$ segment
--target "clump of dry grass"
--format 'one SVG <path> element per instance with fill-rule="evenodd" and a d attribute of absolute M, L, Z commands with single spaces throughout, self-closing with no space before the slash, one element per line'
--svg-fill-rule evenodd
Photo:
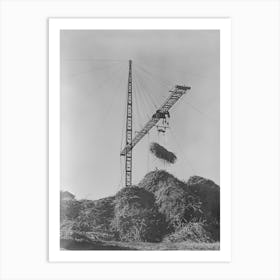
<path fill-rule="evenodd" d="M 74 201 L 76 200 L 69 201 L 65 201 L 61 202 L 61 206 L 64 211 L 60 211 L 66 215 L 66 219 L 61 220 L 60 232 L 61 238 L 79 240 L 85 240 L 89 238 L 93 240 L 111 240 L 115 238 L 115 233 L 111 227 L 111 222 L 113 218 L 114 214 L 114 197 L 107 197 L 107 198 L 96 200 L 97 201 L 86 200 Z"/>
<path fill-rule="evenodd" d="M 202 210 L 204 214 L 206 219 L 210 222 L 214 224 L 219 224 L 220 220 L 220 190 L 219 186 L 214 183 L 213 181 L 203 178 L 199 176 L 193 176 L 191 177 L 190 177 L 185 186 L 186 191 L 190 192 L 199 197 L 201 202 L 202 202 Z"/>
<path fill-rule="evenodd" d="M 111 222 L 114 216 L 114 201 L 115 197 L 111 196 L 111 197 L 104 198 L 91 202 L 83 203 L 83 206 L 82 215 L 86 220 L 90 222 L 91 226 L 94 230 L 98 230 L 109 231 L 111 230 Z"/>
<path fill-rule="evenodd" d="M 170 174 L 164 170 L 156 170 L 148 173 L 145 176 L 139 183 L 138 186 L 147 190 L 155 194 L 155 192 L 161 188 L 164 183 L 167 185 L 178 185 L 183 186 L 184 184 L 179 180 L 171 174 Z"/>
<path fill-rule="evenodd" d="M 185 184 L 167 172 L 163 170 L 156 170 L 158 171 L 153 171 L 147 174 L 144 178 L 139 184 L 139 186 L 144 188 L 153 193 L 155 197 L 155 202 L 158 208 L 159 212 L 165 216 L 169 226 L 174 227 L 180 220 L 189 221 L 200 220 L 204 214 L 201 211 L 201 203 L 198 196 L 197 196 L 191 192 L 188 192 Z"/>
<path fill-rule="evenodd" d="M 71 220 L 75 219 L 79 216 L 81 209 L 81 204 L 79 201 L 75 200 L 60 200 L 60 219 L 62 223 L 65 220 Z"/>
<path fill-rule="evenodd" d="M 151 153 L 157 157 L 159 159 L 164 161 L 168 163 L 172 163 L 173 165 L 177 159 L 176 155 L 157 143 L 156 144 L 155 142 L 150 144 L 150 149 Z"/>
<path fill-rule="evenodd" d="M 204 224 L 200 222 L 190 222 L 179 228 L 169 235 L 165 237 L 164 241 L 178 242 L 182 242 L 186 241 L 191 242 L 199 242 L 210 243 L 214 242 L 214 240 L 211 234 L 211 232 L 206 229 Z"/>
<path fill-rule="evenodd" d="M 164 217 L 157 210 L 155 206 L 155 200 L 153 194 L 142 188 L 131 186 L 123 189 L 117 193 L 115 201 L 115 216 L 112 225 L 118 234 L 119 240 L 124 241 L 137 241 L 160 242 L 166 231 L 166 225 Z"/>

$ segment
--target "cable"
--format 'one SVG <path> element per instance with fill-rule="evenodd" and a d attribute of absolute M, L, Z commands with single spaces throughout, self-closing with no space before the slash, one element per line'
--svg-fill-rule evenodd
<path fill-rule="evenodd" d="M 144 95 L 141 95 L 143 102 L 143 107 L 145 107 L 144 112 L 145 116 L 147 119 L 147 121 L 150 117 L 149 113 L 148 112 L 150 111 L 148 107 L 148 110 L 146 110 L 148 106 L 149 108 L 149 103 Z M 136 87 L 140 93 L 139 87 L 138 80 L 136 76 L 135 78 L 135 83 Z"/>
<path fill-rule="evenodd" d="M 150 153 L 149 149 L 150 145 L 150 135 L 148 131 L 147 136 L 148 145 L 146 146 L 148 146 L 147 153 L 147 174 L 150 170 Z"/>
<path fill-rule="evenodd" d="M 111 67 L 115 66 L 119 66 L 121 64 L 117 63 L 118 64 L 114 63 L 115 64 L 107 65 L 100 67 L 100 65 L 91 65 L 90 69 L 89 70 L 76 73 L 72 74 L 68 75 L 72 78 L 76 77 L 90 73 L 96 72 L 101 70 L 105 70 Z M 93 68 L 94 67 L 96 68 Z"/>
<path fill-rule="evenodd" d="M 166 88 L 170 88 L 170 86 L 167 87 L 165 84 L 161 83 L 157 83 L 156 80 L 151 77 L 151 75 L 147 74 L 147 72 L 142 70 L 141 68 L 138 68 L 138 72 L 139 70 L 142 74 L 142 75 L 146 77 L 145 79 L 143 76 L 143 80 L 144 80 L 147 82 L 142 84 L 146 84 L 149 80 L 152 85 L 151 87 L 155 86 L 160 88 L 159 93 L 159 95 L 153 94 L 157 101 L 156 103 L 158 104 L 162 102 L 166 97 L 168 95 L 161 94 L 161 92 L 165 92 L 166 90 Z M 146 91 L 149 92 L 149 90 Z M 158 106 L 157 104 L 156 108 Z M 158 91 L 153 91 L 156 92 Z"/>
<path fill-rule="evenodd" d="M 128 62 L 128 60 L 126 59 L 103 59 L 87 58 L 62 58 L 62 61 L 83 61 L 87 62 L 92 61 L 99 62 L 99 61 L 104 63 L 105 62 Z"/>
<path fill-rule="evenodd" d="M 146 98 L 150 98 L 151 102 L 150 102 L 154 107 L 156 109 L 159 107 L 155 104 L 157 103 L 147 89 L 141 78 L 141 75 L 137 74 L 139 75 L 138 78 L 139 83 L 143 88 L 143 93 L 146 93 L 150 95 Z M 138 72 L 139 73 L 137 69 L 136 72 Z"/>
<path fill-rule="evenodd" d="M 191 103 L 190 102 L 186 102 L 186 104 L 190 106 L 191 108 L 197 112 L 202 116 L 213 123 L 216 124 L 218 123 L 218 121 L 210 117 L 195 106 Z"/>
<path fill-rule="evenodd" d="M 165 81 L 166 79 L 163 80 L 163 78 L 151 72 L 142 66 L 137 64 L 138 68 L 140 69 L 148 75 L 149 77 L 152 76 L 156 79 L 166 87 L 166 86 L 169 87 L 170 85 L 170 83 L 168 83 Z"/>
<path fill-rule="evenodd" d="M 195 171 L 193 167 L 188 160 L 186 155 L 184 151 L 179 143 L 179 140 L 178 142 L 177 138 L 170 128 L 170 133 L 172 134 L 173 138 L 175 141 L 181 152 L 183 156 L 183 159 L 191 169 L 192 173 L 195 174 Z"/>
<path fill-rule="evenodd" d="M 102 117 L 100 121 L 99 120 L 99 125 L 97 129 L 96 130 L 100 132 L 101 131 L 100 128 L 105 125 L 106 122 L 111 115 L 113 111 L 112 109 L 114 104 L 115 104 L 117 95 L 116 94 L 112 96 L 114 97 L 110 99 L 111 102 L 109 104 L 106 110 L 104 110 L 105 112 L 105 117 Z M 119 82 L 117 87 L 115 89 L 116 93 L 119 88 L 121 83 L 121 79 L 118 79 Z M 120 69 L 118 69 L 118 73 L 120 73 Z M 107 80 L 110 80 L 111 82 L 113 81 L 107 78 Z M 107 83 L 107 87 L 108 85 L 110 83 Z M 97 135 L 100 136 L 100 133 Z M 116 72 L 115 70 L 114 74 Z"/>
<path fill-rule="evenodd" d="M 137 117 L 136 120 L 137 120 L 136 123 L 138 120 L 138 116 L 139 118 L 140 124 L 138 121 L 138 129 L 142 129 L 144 125 L 144 121 L 142 119 L 142 115 L 141 117 L 139 106 L 138 95 L 138 93 L 139 95 L 138 90 L 134 90 L 134 99 L 132 99 L 136 101 L 134 102 L 136 109 L 136 114 L 137 112 L 136 117 Z"/>

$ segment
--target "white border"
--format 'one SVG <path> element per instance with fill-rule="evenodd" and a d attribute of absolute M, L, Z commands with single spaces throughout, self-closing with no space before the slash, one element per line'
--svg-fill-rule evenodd
<path fill-rule="evenodd" d="M 231 35 L 230 37 L 231 22 L 229 18 L 217 19 L 194 19 L 178 18 L 174 19 L 152 18 L 95 18 L 93 19 L 49 19 L 49 261 L 86 262 L 90 261 L 95 262 L 155 262 L 199 262 L 227 262 L 231 260 Z M 221 212 L 221 238 L 219 251 L 61 251 L 59 244 L 59 204 L 60 174 L 60 61 L 60 29 L 82 30 L 99 29 L 121 29 L 125 30 L 132 29 L 161 29 L 165 30 L 180 29 L 207 30 L 216 29 L 220 30 L 220 92 L 221 96 L 220 137 L 220 158 Z"/>

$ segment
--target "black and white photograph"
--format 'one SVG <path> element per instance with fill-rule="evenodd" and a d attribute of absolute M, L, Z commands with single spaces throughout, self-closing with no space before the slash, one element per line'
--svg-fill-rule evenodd
<path fill-rule="evenodd" d="M 279 225 L 280 139 L 279 51 L 280 47 L 280 2 L 276 0 L 178 1 L 165 0 L 147 1 L 122 1 L 68 0 L 58 1 L 2 0 L 0 4 L 0 155 L 0 279 L 57 280 L 122 279 L 187 280 L 280 279 Z"/>
<path fill-rule="evenodd" d="M 61 249 L 68 250 L 219 250 L 220 229 L 219 142 L 219 93 L 219 31 L 150 30 L 124 31 L 73 31 L 61 31 L 61 160 L 60 241 Z"/>
<path fill-rule="evenodd" d="M 59 33 L 59 146 L 59 204 L 59 246 L 62 251 L 220 251 L 221 219 L 220 198 L 221 180 L 221 101 L 221 72 L 220 29 L 170 29 L 61 29 Z"/>

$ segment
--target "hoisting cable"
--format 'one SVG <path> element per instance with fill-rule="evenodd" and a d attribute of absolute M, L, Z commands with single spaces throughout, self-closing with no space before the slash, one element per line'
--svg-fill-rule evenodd
<path fill-rule="evenodd" d="M 151 104 L 156 108 L 154 109 L 157 109 L 159 104 L 157 105 L 155 104 L 159 103 L 155 101 L 153 95 L 151 94 L 150 93 L 145 84 L 142 80 L 141 75 L 137 69 L 136 71 L 140 74 L 139 76 L 139 80 L 138 78 L 140 85 L 142 85 L 144 92 L 147 93 L 148 96 L 146 97 L 149 98 L 151 100 Z"/>
<path fill-rule="evenodd" d="M 143 122 L 139 107 L 139 102 L 138 97 L 139 93 L 138 92 L 138 88 L 135 82 L 134 84 L 136 85 L 134 88 L 134 99 L 133 97 L 135 108 L 136 106 L 136 119 L 135 123 L 136 122 L 138 126 L 138 128 L 136 129 L 141 130 L 143 125 L 144 125 L 144 120 Z M 135 117 L 134 118 L 135 120 Z"/>
<path fill-rule="evenodd" d="M 113 64 L 100 67 L 100 66 L 101 65 L 91 65 L 90 69 L 89 69 L 85 71 L 74 73 L 70 74 L 69 76 L 72 78 L 83 75 L 95 72 L 106 70 L 109 68 L 109 71 L 111 67 L 115 66 L 119 66 L 121 64 L 114 62 Z M 99 66 L 99 67 L 95 67 L 98 66 Z"/>
<path fill-rule="evenodd" d="M 198 113 L 203 117 L 208 120 L 214 124 L 217 124 L 218 122 L 218 121 L 210 117 L 195 106 L 191 103 L 187 101 L 186 104 L 189 105 L 190 109 L 191 108 Z"/>
<path fill-rule="evenodd" d="M 150 88 L 153 87 L 159 87 L 163 89 L 154 91 L 155 92 L 159 91 L 159 95 L 153 94 L 153 96 L 156 100 L 156 104 L 157 103 L 155 107 L 157 108 L 158 105 L 166 98 L 168 94 L 168 90 L 165 90 L 171 88 L 169 85 L 167 88 L 167 86 L 160 82 L 160 83 L 156 80 L 151 77 L 152 76 L 148 74 L 140 68 L 137 69 L 141 72 L 141 78 L 143 75 L 143 80 L 145 80 L 145 83 L 142 84 L 144 84 L 151 83 Z M 147 94 L 148 93 L 151 91 L 147 90 Z M 165 96 L 165 94 L 162 94 L 166 92 L 167 92 Z M 148 86 L 147 86 L 148 88 L 150 87 Z M 151 99 L 151 96 L 150 97 Z"/>
<path fill-rule="evenodd" d="M 149 71 L 141 65 L 138 65 L 137 63 L 138 68 L 144 72 L 150 79 L 155 80 L 150 77 L 152 76 L 162 84 L 165 86 L 163 87 L 170 87 L 170 83 L 165 81 L 167 79 L 164 79 L 161 77 Z"/>
<path fill-rule="evenodd" d="M 116 104 L 117 96 L 115 93 L 112 98 L 111 98 L 109 103 L 108 104 L 107 108 L 104 110 L 105 114 L 102 114 L 101 120 L 99 122 L 99 126 L 94 130 L 99 131 L 106 131 L 101 129 L 105 124 L 110 117 L 113 112 L 112 107 L 113 109 L 114 104 Z M 120 80 L 122 79 L 117 79 L 118 83 L 116 88 L 115 86 L 116 93 L 119 89 L 122 81 Z M 107 86 L 110 86 L 110 81 L 111 83 L 112 86 L 112 81 L 114 80 L 107 77 Z M 100 133 L 98 133 L 97 132 L 96 137 L 100 137 Z M 121 70 L 121 68 L 116 72 L 121 73 L 123 73 L 119 70 Z M 113 76 L 116 77 L 118 76 Z"/>
<path fill-rule="evenodd" d="M 141 96 L 143 101 L 142 104 L 143 102 L 143 107 L 145 107 L 143 111 L 143 113 L 147 119 L 146 118 L 146 122 L 150 117 L 149 113 L 151 114 L 153 110 L 149 110 L 149 104 L 151 104 L 148 100 L 147 102 L 146 96 L 143 94 Z M 139 89 L 140 85 L 139 87 L 138 77 L 136 77 L 135 82 L 135 84 L 139 92 L 143 93 L 144 92 L 140 90 Z M 143 124 L 144 126 L 144 123 Z"/>
<path fill-rule="evenodd" d="M 193 174 L 195 174 L 195 171 L 193 167 L 187 158 L 186 154 L 183 149 L 179 143 L 179 140 L 178 142 L 177 138 L 170 128 L 170 132 L 175 142 L 176 145 L 177 143 L 177 146 L 181 152 L 183 156 L 183 161 L 185 161 L 190 168 Z"/>

